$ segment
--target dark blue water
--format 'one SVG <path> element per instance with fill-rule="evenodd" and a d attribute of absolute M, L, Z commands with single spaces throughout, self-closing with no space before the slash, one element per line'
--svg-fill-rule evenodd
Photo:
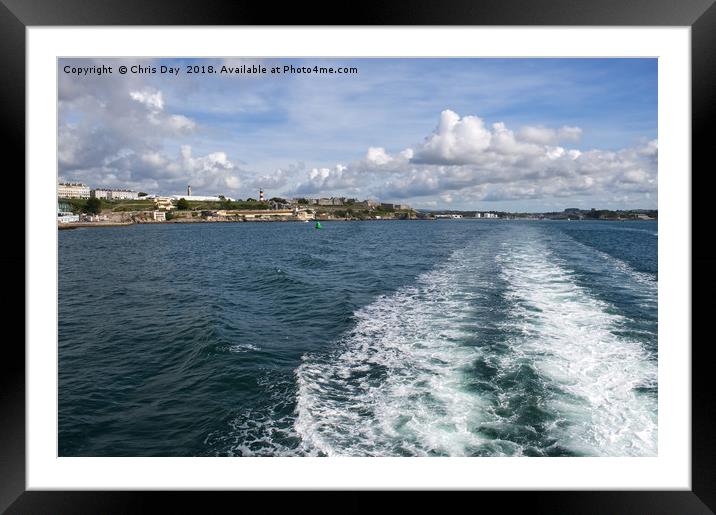
<path fill-rule="evenodd" d="M 59 231 L 59 452 L 61 456 L 243 456 L 247 455 L 470 456 L 616 456 L 657 454 L 657 226 L 655 222 L 540 222 L 450 220 L 442 221 L 325 222 L 323 231 L 302 223 L 170 224 Z"/>

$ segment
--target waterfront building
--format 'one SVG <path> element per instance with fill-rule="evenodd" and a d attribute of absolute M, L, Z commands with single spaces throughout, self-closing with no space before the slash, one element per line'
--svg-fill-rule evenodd
<path fill-rule="evenodd" d="M 58 212 L 57 219 L 59 223 L 64 223 L 79 222 L 79 215 L 73 213 L 68 209 L 64 210 L 59 207 L 65 203 L 60 203 L 58 207 Z"/>
<path fill-rule="evenodd" d="M 57 194 L 58 198 L 81 198 L 85 199 L 90 198 L 90 187 L 82 183 L 59 183 L 58 185 Z"/>
<path fill-rule="evenodd" d="M 281 210 L 220 210 L 216 211 L 216 216 L 225 217 L 239 217 L 245 219 L 274 219 L 297 220 L 306 220 L 313 219 L 314 215 L 311 211 L 299 209 L 285 209 Z"/>
<path fill-rule="evenodd" d="M 340 206 L 345 205 L 346 201 L 345 197 L 331 197 L 329 198 L 320 198 L 311 203 L 310 198 L 308 203 L 316 204 L 324 206 Z"/>
<path fill-rule="evenodd" d="M 82 221 L 89 222 L 99 222 L 108 221 L 108 216 L 106 215 L 102 215 L 98 214 L 96 215 L 86 214 L 82 214 L 80 218 L 81 218 Z"/>
<path fill-rule="evenodd" d="M 134 200 L 139 198 L 138 192 L 130 190 L 122 189 L 102 189 L 99 188 L 91 190 L 90 195 L 91 197 L 95 198 L 111 200 L 119 200 L 130 199 Z"/>
<path fill-rule="evenodd" d="M 153 211 L 153 220 L 158 221 L 166 221 L 166 212 L 164 211 Z"/>
<path fill-rule="evenodd" d="M 65 212 L 58 214 L 58 218 L 57 218 L 59 223 L 66 223 L 79 222 L 79 215 L 74 214 L 70 212 Z"/>
<path fill-rule="evenodd" d="M 396 209 L 394 204 L 390 203 L 381 203 L 380 206 L 383 209 L 387 210 L 391 210 Z"/>
<path fill-rule="evenodd" d="M 410 206 L 406 204 L 394 204 L 394 209 L 397 210 L 410 210 Z"/>
<path fill-rule="evenodd" d="M 173 198 L 169 197 L 156 197 L 154 200 L 156 210 L 162 210 L 166 211 L 174 209 L 175 207 L 173 204 Z"/>

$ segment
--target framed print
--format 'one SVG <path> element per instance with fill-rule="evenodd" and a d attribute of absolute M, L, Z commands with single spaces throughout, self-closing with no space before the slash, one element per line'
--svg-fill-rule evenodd
<path fill-rule="evenodd" d="M 690 186 L 711 147 L 716 9 L 709 3 L 622 5 L 615 3 L 484 7 L 456 1 L 450 11 L 417 5 L 410 16 L 367 5 L 347 24 L 282 14 L 273 19 L 262 8 L 227 5 L 210 12 L 190 2 L 160 18 L 161 1 L 135 10 L 111 1 L 101 12 L 82 9 L 80 3 L 3 3 L 5 141 L 25 171 L 26 347 L 4 363 L 4 406 L 9 422 L 3 429 L 3 507 L 11 513 L 55 511 L 126 511 L 151 495 L 137 490 L 472 490 L 519 490 L 537 511 L 597 512 L 708 513 L 715 506 L 708 338 L 697 337 L 692 325 L 709 304 L 691 295 L 709 289 L 713 256 L 704 243 L 706 217 L 692 214 L 710 188 Z M 9 251 L 7 264 L 19 266 L 20 256 Z"/>

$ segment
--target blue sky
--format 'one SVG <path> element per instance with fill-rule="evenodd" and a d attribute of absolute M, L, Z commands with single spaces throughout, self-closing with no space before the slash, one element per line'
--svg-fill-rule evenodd
<path fill-rule="evenodd" d="M 425 208 L 545 210 L 573 207 L 657 207 L 657 60 L 653 59 L 227 59 L 177 60 L 65 59 L 59 61 L 59 168 L 62 179 L 85 181 L 92 186 L 128 187 L 164 194 L 181 193 L 189 183 L 197 194 L 222 194 L 242 198 L 254 195 L 259 184 L 272 196 L 351 196 L 403 202 Z M 228 66 L 259 64 L 270 69 L 275 66 L 355 66 L 359 73 L 350 75 L 282 74 L 186 74 L 186 64 Z M 64 67 L 101 65 L 180 66 L 180 74 L 113 74 L 80 76 L 64 73 Z"/>

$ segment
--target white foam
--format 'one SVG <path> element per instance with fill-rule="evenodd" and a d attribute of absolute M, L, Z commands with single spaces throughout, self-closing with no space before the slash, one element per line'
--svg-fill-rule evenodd
<path fill-rule="evenodd" d="M 295 394 L 295 386 L 290 377 L 268 370 L 257 377 L 257 385 L 263 389 L 266 402 L 261 406 L 241 410 L 238 416 L 229 421 L 229 431 L 219 430 L 208 435 L 204 443 L 210 448 L 215 449 L 215 454 L 221 456 L 293 456 L 302 454 L 297 447 L 299 437 L 293 428 L 294 417 L 290 410 L 289 405 Z"/>
<path fill-rule="evenodd" d="M 341 343 L 341 350 L 328 358 L 308 355 L 297 371 L 298 392 L 296 430 L 300 435 L 306 448 L 328 456 L 339 455 L 387 456 L 404 455 L 468 455 L 484 441 L 473 431 L 480 419 L 484 404 L 477 394 L 464 388 L 463 369 L 472 363 L 477 350 L 464 344 L 474 320 L 470 316 L 471 295 L 455 281 L 469 273 L 470 261 L 458 252 L 443 267 L 419 277 L 414 286 L 404 288 L 392 295 L 381 297 L 355 314 L 357 321 L 355 328 Z"/>
<path fill-rule="evenodd" d="M 260 348 L 252 344 L 244 343 L 242 344 L 233 344 L 228 347 L 229 351 L 236 353 L 241 353 L 260 350 Z"/>
<path fill-rule="evenodd" d="M 512 342 L 515 349 L 532 360 L 535 368 L 550 383 L 557 386 L 562 393 L 549 398 L 549 408 L 565 421 L 552 429 L 559 444 L 581 454 L 593 456 L 654 456 L 657 451 L 657 403 L 655 394 L 638 393 L 638 387 L 656 387 L 657 366 L 639 342 L 627 340 L 614 334 L 626 321 L 607 305 L 576 284 L 570 273 L 538 238 L 528 238 L 522 241 L 513 240 L 506 244 L 498 258 L 502 265 L 502 275 L 509 285 L 508 297 L 512 300 L 511 316 L 507 324 L 523 333 Z"/>

